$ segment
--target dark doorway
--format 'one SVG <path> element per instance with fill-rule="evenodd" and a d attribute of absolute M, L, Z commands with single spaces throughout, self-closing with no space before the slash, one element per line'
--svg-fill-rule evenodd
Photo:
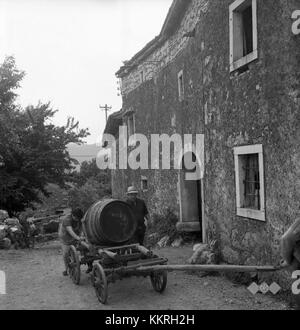
<path fill-rule="evenodd" d="M 180 183 L 180 195 L 181 217 L 181 226 L 183 231 L 192 232 L 202 232 L 202 182 L 195 175 L 195 179 L 191 179 L 187 174 L 195 174 L 198 169 L 197 163 L 197 159 L 194 153 L 190 152 L 185 154 L 182 159 L 182 170 L 179 177 Z"/>

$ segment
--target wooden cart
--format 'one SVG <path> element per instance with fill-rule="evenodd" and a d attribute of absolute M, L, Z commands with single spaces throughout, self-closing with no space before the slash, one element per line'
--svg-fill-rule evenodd
<path fill-rule="evenodd" d="M 136 276 L 146 277 L 149 276 L 154 290 L 161 293 L 165 290 L 167 282 L 167 273 L 171 271 L 192 271 L 207 272 L 211 271 L 216 272 L 236 272 L 245 273 L 274 272 L 284 269 L 289 265 L 284 263 L 276 266 L 254 266 L 232 265 L 167 265 L 167 259 L 156 256 L 153 252 L 138 244 L 134 244 L 115 247 L 90 246 L 85 243 L 81 243 L 76 246 L 71 246 L 69 254 L 68 269 L 69 274 L 76 286 L 80 284 L 81 270 L 81 265 L 93 265 L 91 274 L 91 278 L 98 300 L 103 304 L 107 303 L 108 291 L 108 284 L 127 277 Z M 296 250 L 294 254 L 295 258 L 300 262 L 300 250 Z"/>
<path fill-rule="evenodd" d="M 76 246 L 71 245 L 68 258 L 68 272 L 71 278 L 76 285 L 80 285 L 81 269 L 81 265 L 92 265 L 91 280 L 98 299 L 103 304 L 107 303 L 108 293 L 108 284 L 127 277 L 136 276 L 146 277 L 149 276 L 154 290 L 161 293 L 165 290 L 167 283 L 167 270 L 154 271 L 150 270 L 143 270 L 142 267 L 156 266 L 161 265 L 166 265 L 168 260 L 165 258 L 161 258 L 139 244 L 133 244 L 115 247 L 90 246 L 85 243 L 81 243 Z"/>

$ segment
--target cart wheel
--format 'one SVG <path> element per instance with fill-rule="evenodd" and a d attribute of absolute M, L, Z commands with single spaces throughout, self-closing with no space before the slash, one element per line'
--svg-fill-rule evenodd
<path fill-rule="evenodd" d="M 107 280 L 103 267 L 98 263 L 97 263 L 93 266 L 92 277 L 92 282 L 98 299 L 102 304 L 106 304 L 108 295 L 108 289 Z"/>
<path fill-rule="evenodd" d="M 69 256 L 68 261 L 68 272 L 74 284 L 79 285 L 80 281 L 81 273 L 80 266 L 80 262 L 79 253 L 74 246 L 70 246 Z"/>
<path fill-rule="evenodd" d="M 152 285 L 155 291 L 161 293 L 165 290 L 167 283 L 167 271 L 163 271 L 159 272 L 155 272 L 151 273 L 150 277 Z"/>

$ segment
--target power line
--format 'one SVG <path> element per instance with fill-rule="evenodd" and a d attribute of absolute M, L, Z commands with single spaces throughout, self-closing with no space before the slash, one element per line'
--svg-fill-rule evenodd
<path fill-rule="evenodd" d="M 105 106 L 101 106 L 100 104 L 99 108 L 103 111 L 105 111 L 106 118 L 106 122 L 107 124 L 107 120 L 108 118 L 107 114 L 112 108 L 112 107 L 107 105 L 106 103 Z"/>

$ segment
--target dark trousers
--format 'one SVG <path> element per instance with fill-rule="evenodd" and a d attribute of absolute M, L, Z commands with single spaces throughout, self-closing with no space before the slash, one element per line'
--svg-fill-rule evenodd
<path fill-rule="evenodd" d="M 136 240 L 138 244 L 143 245 L 144 243 L 145 234 L 146 230 L 146 227 L 139 227 L 136 232 L 135 235 Z"/>

